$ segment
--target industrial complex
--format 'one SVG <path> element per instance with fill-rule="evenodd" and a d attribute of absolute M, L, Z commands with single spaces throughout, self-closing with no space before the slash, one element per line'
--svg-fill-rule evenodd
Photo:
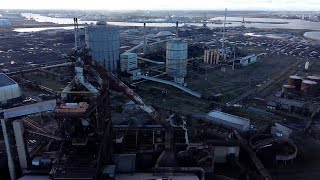
<path fill-rule="evenodd" d="M 318 179 L 320 136 L 319 116 L 320 106 L 320 41 L 303 36 L 308 29 L 279 28 L 287 23 L 274 20 L 279 19 L 293 23 L 292 18 L 300 18 L 300 14 L 281 16 L 277 14 L 268 14 L 274 21 L 254 21 L 255 18 L 236 15 L 226 10 L 217 14 L 208 12 L 204 15 L 200 11 L 190 15 L 182 12 L 158 12 L 151 16 L 148 12 L 102 14 L 77 11 L 70 13 L 40 11 L 40 12 L 0 11 L 0 109 L 1 113 L 0 154 L 0 180 L 76 180 L 80 179 L 93 180 L 115 179 L 124 180 L 151 180 L 155 179 L 172 180 L 238 179 L 254 180 L 289 179 L 303 179 L 305 169 L 309 175 L 304 179 Z M 300 21 L 319 23 L 320 15 L 316 14 Z M 264 26 L 280 26 L 273 29 Z M 257 13 L 259 17 L 268 15 Z"/>

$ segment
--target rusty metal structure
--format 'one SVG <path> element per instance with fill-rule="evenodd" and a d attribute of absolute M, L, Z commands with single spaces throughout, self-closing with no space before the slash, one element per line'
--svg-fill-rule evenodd
<path fill-rule="evenodd" d="M 282 88 L 282 92 L 285 93 L 290 93 L 291 94 L 295 92 L 295 86 L 291 85 L 283 85 Z"/>
<path fill-rule="evenodd" d="M 313 96 L 317 95 L 318 85 L 318 83 L 314 81 L 308 80 L 303 80 L 302 83 L 301 88 L 301 92 L 302 90 L 305 94 Z"/>
<path fill-rule="evenodd" d="M 295 86 L 296 90 L 297 90 L 299 91 L 301 87 L 302 80 L 303 78 L 299 76 L 295 75 L 291 76 L 290 76 L 288 81 L 288 85 L 290 85 Z"/>

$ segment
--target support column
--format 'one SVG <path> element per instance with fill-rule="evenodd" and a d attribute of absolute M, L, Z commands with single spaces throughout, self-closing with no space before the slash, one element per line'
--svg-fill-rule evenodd
<path fill-rule="evenodd" d="M 27 153 L 24 138 L 24 131 L 23 122 L 20 120 L 15 120 L 13 123 L 13 128 L 15 136 L 16 145 L 19 159 L 20 166 L 22 169 L 26 169 L 28 168 L 27 159 Z"/>
<path fill-rule="evenodd" d="M 16 180 L 15 171 L 14 160 L 13 162 L 11 151 L 8 135 L 7 129 L 6 126 L 6 121 L 5 119 L 1 119 L 1 122 L 3 134 L 6 148 L 7 155 L 8 161 L 8 165 L 9 169 L 10 177 L 11 180 Z"/>

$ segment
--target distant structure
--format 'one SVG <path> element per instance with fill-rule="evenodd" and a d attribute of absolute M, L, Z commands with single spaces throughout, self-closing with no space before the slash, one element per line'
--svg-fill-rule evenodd
<path fill-rule="evenodd" d="M 307 95 L 315 96 L 317 93 L 318 87 L 318 83 L 314 81 L 308 80 L 303 80 L 301 86 L 301 91 L 303 92 Z"/>
<path fill-rule="evenodd" d="M 120 56 L 119 58 L 120 40 L 119 36 L 120 37 L 118 29 L 113 27 L 108 26 L 105 22 L 100 21 L 95 25 L 86 26 L 85 31 L 86 46 L 90 51 L 90 53 L 95 61 L 96 61 L 109 71 L 115 74 L 117 74 L 118 66 L 119 66 L 119 62 Z"/>
<path fill-rule="evenodd" d="M 187 61 L 188 47 L 187 43 L 178 38 L 177 38 L 170 41 L 168 42 L 166 46 L 166 72 L 167 72 L 169 76 L 173 77 L 175 82 L 179 84 L 183 84 L 184 83 L 184 79 L 187 73 Z"/>
<path fill-rule="evenodd" d="M 304 70 L 307 71 L 309 71 L 310 66 L 310 62 L 308 60 L 305 64 Z"/>
<path fill-rule="evenodd" d="M 123 53 L 122 55 L 121 53 L 120 59 L 120 63 L 121 71 L 124 72 L 129 72 L 138 68 L 137 58 L 138 58 L 136 53 Z"/>
<path fill-rule="evenodd" d="M 147 36 L 146 23 L 144 23 L 144 30 L 143 28 L 144 34 L 144 38 L 143 41 L 144 39 L 143 50 L 143 54 L 145 55 L 147 52 Z"/>
<path fill-rule="evenodd" d="M 245 20 L 243 16 L 242 24 L 242 28 L 245 28 Z"/>
<path fill-rule="evenodd" d="M 295 87 L 298 92 L 301 88 L 301 86 L 303 78 L 299 76 L 295 75 L 291 75 L 293 76 L 290 76 L 288 81 L 288 85 L 291 85 Z"/>
<path fill-rule="evenodd" d="M 206 49 L 204 53 L 204 63 L 211 64 L 219 64 L 220 58 L 220 54 L 219 49 Z"/>
<path fill-rule="evenodd" d="M 249 130 L 250 126 L 250 119 L 245 118 L 237 116 L 219 111 L 211 111 L 211 112 L 207 114 L 207 119 L 208 119 L 213 123 L 225 126 L 226 127 L 236 129 L 242 132 Z"/>
<path fill-rule="evenodd" d="M 5 105 L 9 103 L 13 103 L 17 100 L 22 96 L 21 90 L 19 86 L 16 82 L 6 75 L 2 73 L 0 75 L 0 106 Z"/>
<path fill-rule="evenodd" d="M 12 25 L 10 21 L 11 20 L 5 19 L 0 19 L 0 28 L 2 26 L 3 27 L 7 27 Z"/>
<path fill-rule="evenodd" d="M 240 64 L 244 66 L 246 66 L 253 63 L 257 61 L 257 56 L 253 54 L 254 55 L 251 55 L 244 57 L 240 59 Z"/>
<path fill-rule="evenodd" d="M 222 47 L 222 54 L 224 58 L 225 59 L 226 59 L 225 44 L 225 31 L 226 21 L 227 11 L 227 7 L 225 10 L 225 13 L 223 25 L 223 35 L 222 42 L 221 47 L 222 45 L 221 49 Z"/>

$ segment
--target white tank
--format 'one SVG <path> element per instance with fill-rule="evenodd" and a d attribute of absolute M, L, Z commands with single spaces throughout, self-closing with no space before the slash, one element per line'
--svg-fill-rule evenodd
<path fill-rule="evenodd" d="M 187 61 L 188 47 L 187 43 L 178 38 L 167 43 L 166 52 L 166 71 L 168 75 L 174 78 L 181 84 L 187 72 Z"/>
<path fill-rule="evenodd" d="M 305 71 L 308 71 L 309 70 L 310 62 L 308 60 L 305 64 Z"/>
<path fill-rule="evenodd" d="M 91 25 L 86 27 L 85 30 L 85 38 L 87 47 L 90 51 L 90 53 L 95 61 L 96 61 L 112 73 L 117 74 L 117 69 L 119 65 L 120 57 L 119 59 L 120 40 L 119 36 L 120 38 L 119 32 L 117 28 L 108 26 L 105 22 L 99 22 L 95 25 Z"/>

